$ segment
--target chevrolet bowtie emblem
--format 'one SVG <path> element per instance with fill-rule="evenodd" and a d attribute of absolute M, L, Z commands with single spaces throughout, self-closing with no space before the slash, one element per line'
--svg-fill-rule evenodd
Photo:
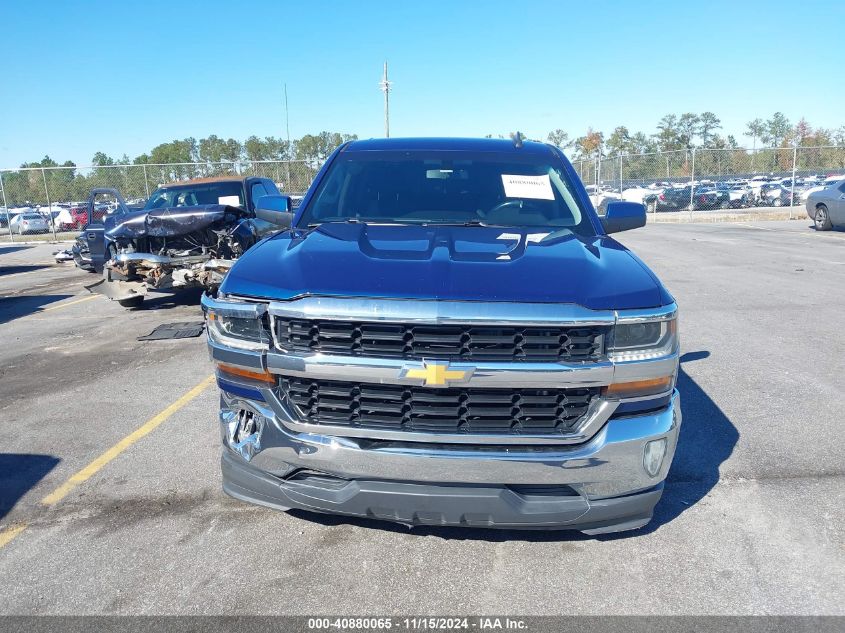
<path fill-rule="evenodd" d="M 451 369 L 448 362 L 423 361 L 423 367 L 406 367 L 401 370 L 400 378 L 421 379 L 424 386 L 443 386 L 448 385 L 454 382 L 465 382 L 470 378 L 475 368 L 455 369 Z"/>

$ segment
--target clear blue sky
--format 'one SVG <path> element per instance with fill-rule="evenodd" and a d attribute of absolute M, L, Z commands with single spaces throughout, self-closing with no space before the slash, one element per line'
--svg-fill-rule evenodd
<path fill-rule="evenodd" d="M 616 124 L 651 133 L 662 114 L 713 110 L 742 144 L 745 121 L 781 110 L 794 122 L 804 115 L 813 126 L 836 127 L 845 123 L 845 40 L 838 31 L 845 25 L 845 1 L 655 1 L 411 1 L 181 2 L 3 0 L 0 6 L 0 40 L 4 54 L 0 69 L 0 168 L 45 156 L 86 165 L 95 151 L 133 156 L 171 139 L 212 134 L 242 140 L 251 134 L 284 136 L 283 82 L 288 85 L 291 137 L 327 130 L 374 136 L 382 135 L 382 95 L 378 89 L 383 60 L 388 60 L 395 89 L 391 100 L 391 131 L 394 136 L 422 135 L 477 136 L 520 130 L 535 137 L 559 127 L 578 137 L 590 126 L 608 133 Z"/>

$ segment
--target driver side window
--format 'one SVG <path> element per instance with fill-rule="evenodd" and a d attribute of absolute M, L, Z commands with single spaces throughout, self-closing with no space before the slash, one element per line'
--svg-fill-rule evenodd
<path fill-rule="evenodd" d="M 262 182 L 257 182 L 252 185 L 251 190 L 252 209 L 254 210 L 256 206 L 258 200 L 261 196 L 268 195 L 267 191 Z"/>

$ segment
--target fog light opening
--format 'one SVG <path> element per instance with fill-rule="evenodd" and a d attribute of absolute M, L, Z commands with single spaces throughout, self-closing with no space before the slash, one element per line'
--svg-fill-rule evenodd
<path fill-rule="evenodd" d="M 643 460 L 644 469 L 651 478 L 656 477 L 660 470 L 666 453 L 667 441 L 665 437 L 660 439 L 650 441 L 645 444 Z"/>
<path fill-rule="evenodd" d="M 264 418 L 252 411 L 241 408 L 228 420 L 228 443 L 231 448 L 247 461 L 251 460 L 253 456 L 261 450 L 260 437 Z"/>
<path fill-rule="evenodd" d="M 256 432 L 257 428 L 255 417 L 252 411 L 241 409 L 237 413 L 235 431 L 233 436 L 233 440 L 235 443 L 239 443 L 245 440 L 248 436 L 252 435 Z"/>

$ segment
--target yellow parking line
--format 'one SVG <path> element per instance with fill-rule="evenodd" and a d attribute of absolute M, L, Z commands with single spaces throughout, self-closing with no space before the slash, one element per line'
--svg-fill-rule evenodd
<path fill-rule="evenodd" d="M 10 542 L 19 534 L 26 529 L 27 525 L 25 524 L 20 524 L 0 531 L 0 549 L 6 545 Z"/>
<path fill-rule="evenodd" d="M 63 303 L 59 305 L 39 310 L 39 313 L 62 309 L 70 306 L 95 299 L 101 296 L 94 294 L 77 300 L 71 301 L 67 303 Z"/>
<path fill-rule="evenodd" d="M 85 482 L 128 448 L 150 433 L 195 398 L 214 382 L 215 376 L 210 375 L 178 399 L 99 456 L 42 499 L 40 503 L 46 506 L 52 506 L 60 501 L 79 485 Z M 0 548 L 4 547 L 28 527 L 25 523 L 0 530 Z"/>
<path fill-rule="evenodd" d="M 186 405 L 194 399 L 214 381 L 215 377 L 212 374 L 148 421 L 107 450 L 82 469 L 73 475 L 56 489 L 41 500 L 41 504 L 48 506 L 58 503 L 76 487 L 86 481 L 119 455 L 125 450 L 150 433 Z"/>

